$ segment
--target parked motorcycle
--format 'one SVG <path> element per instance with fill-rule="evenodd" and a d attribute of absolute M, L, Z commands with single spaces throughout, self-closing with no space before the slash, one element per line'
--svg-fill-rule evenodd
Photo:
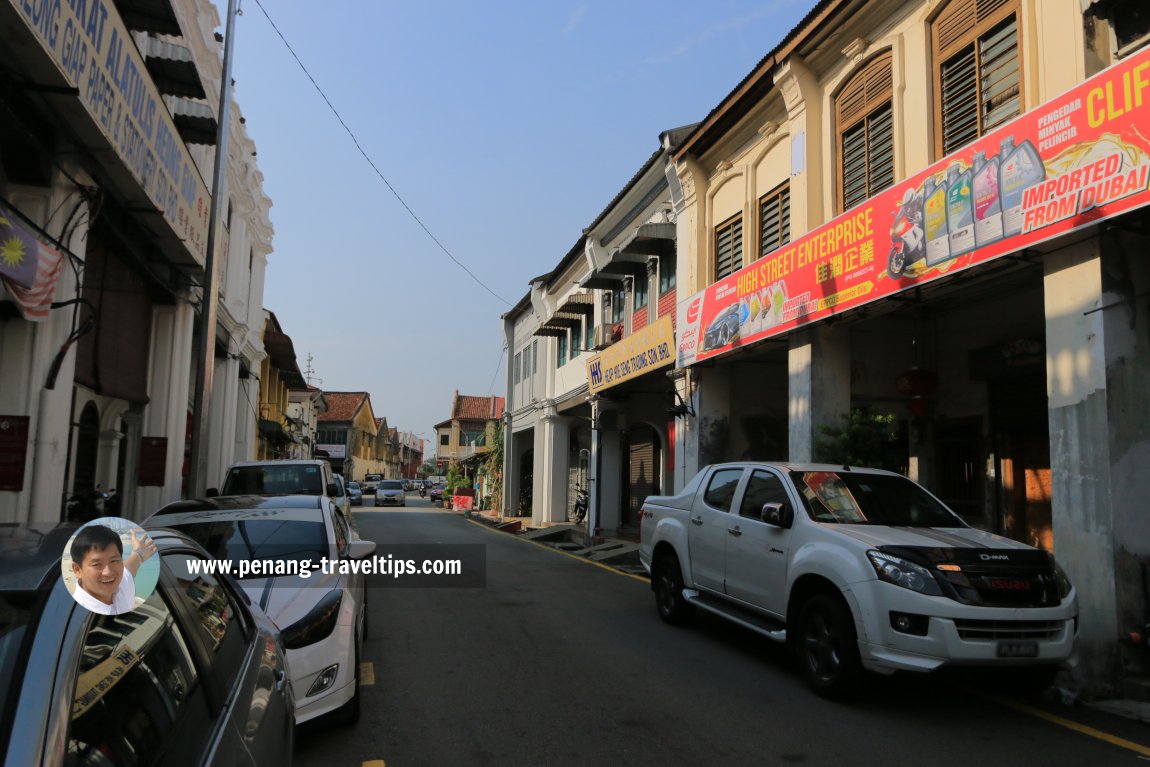
<path fill-rule="evenodd" d="M 569 519 L 576 524 L 582 524 L 586 518 L 588 510 L 589 497 L 587 491 L 583 488 L 577 488 L 576 497 Z"/>

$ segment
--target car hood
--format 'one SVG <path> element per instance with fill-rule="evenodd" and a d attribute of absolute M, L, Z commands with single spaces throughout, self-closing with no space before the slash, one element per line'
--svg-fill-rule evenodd
<path fill-rule="evenodd" d="M 1032 550 L 1031 546 L 987 532 L 970 528 L 945 528 L 899 527 L 872 525 L 831 524 L 826 526 L 834 531 L 860 542 L 868 547 L 894 546 L 929 549 L 1013 549 Z"/>
<path fill-rule="evenodd" d="M 344 588 L 344 576 L 337 573 L 325 574 L 318 570 L 306 578 L 296 575 L 289 575 L 260 578 L 246 578 L 238 582 L 254 604 L 258 605 L 279 628 L 286 628 L 305 616 L 325 594 L 332 590 Z"/>

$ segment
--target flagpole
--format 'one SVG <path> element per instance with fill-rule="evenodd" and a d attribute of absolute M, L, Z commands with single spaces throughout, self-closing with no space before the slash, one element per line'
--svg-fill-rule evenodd
<path fill-rule="evenodd" d="M 209 420 L 208 406 L 211 400 L 213 379 L 218 301 L 218 280 L 215 250 L 218 244 L 217 232 L 223 191 L 225 187 L 231 99 L 231 70 L 236 11 L 236 0 L 228 0 L 219 101 L 215 157 L 205 263 L 205 273 L 199 333 L 199 351 L 192 423 L 192 433 L 188 488 L 191 497 L 204 497 L 207 485 L 207 435 Z"/>

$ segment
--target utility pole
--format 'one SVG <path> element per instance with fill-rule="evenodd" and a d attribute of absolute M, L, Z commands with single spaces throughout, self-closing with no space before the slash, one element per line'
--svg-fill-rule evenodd
<path fill-rule="evenodd" d="M 219 226 L 221 204 L 226 182 L 231 93 L 231 70 L 236 11 L 236 0 L 228 0 L 219 100 L 216 146 L 205 267 L 205 280 L 201 305 L 201 324 L 199 330 L 199 352 L 192 424 L 192 440 L 189 473 L 189 491 L 192 497 L 204 497 L 207 484 L 207 449 L 206 436 L 209 420 L 208 406 L 211 400 L 214 367 L 216 324 L 218 304 L 218 280 L 215 250 L 218 244 L 217 230 Z"/>

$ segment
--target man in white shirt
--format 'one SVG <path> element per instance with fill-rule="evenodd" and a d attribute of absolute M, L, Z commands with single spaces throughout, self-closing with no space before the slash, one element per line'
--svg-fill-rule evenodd
<path fill-rule="evenodd" d="M 106 615 L 116 615 L 133 610 L 136 606 L 134 577 L 143 563 L 155 553 L 156 546 L 147 535 L 139 542 L 135 529 L 131 530 L 132 554 L 125 560 L 123 556 L 123 544 L 118 533 L 104 525 L 88 524 L 76 534 L 71 547 L 72 569 L 78 582 L 73 596 L 80 605 L 93 612 Z"/>

